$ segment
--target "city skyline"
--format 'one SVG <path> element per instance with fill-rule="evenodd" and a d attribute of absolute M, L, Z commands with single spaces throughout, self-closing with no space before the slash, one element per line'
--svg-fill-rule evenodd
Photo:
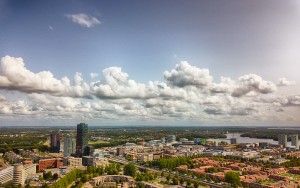
<path fill-rule="evenodd" d="M 11 1 L 1 0 L 0 5 L 0 24 L 4 26 L 0 31 L 0 126 L 17 125 L 37 126 L 42 125 L 74 125 L 82 121 L 92 126 L 102 125 L 239 125 L 298 126 L 300 121 L 300 79 L 298 71 L 300 67 L 300 36 L 300 4 L 297 0 L 281 1 L 190 1 L 186 2 L 178 1 L 138 1 L 124 2 L 74 1 L 68 2 L 50 1 Z"/>

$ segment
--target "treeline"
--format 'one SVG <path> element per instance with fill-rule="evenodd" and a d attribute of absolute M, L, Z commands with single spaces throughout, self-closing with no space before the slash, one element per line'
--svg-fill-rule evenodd
<path fill-rule="evenodd" d="M 108 142 L 110 143 L 98 143 L 88 144 L 94 147 L 93 148 L 97 149 L 98 148 L 108 147 L 112 147 L 125 144 L 127 141 L 126 141 L 113 140 L 113 141 Z"/>
<path fill-rule="evenodd" d="M 82 170 L 76 169 L 73 170 L 63 177 L 56 182 L 52 185 L 51 184 L 50 188 L 65 188 L 67 187 L 72 183 L 78 179 L 76 178 L 81 178 L 83 174 Z"/>
<path fill-rule="evenodd" d="M 300 158 L 293 157 L 288 159 L 290 160 L 284 163 L 283 162 L 283 166 L 288 167 L 286 168 L 291 167 L 299 167 L 300 165 Z"/>
<path fill-rule="evenodd" d="M 289 142 L 291 139 L 290 135 L 296 134 L 300 134 L 300 132 L 299 130 L 295 130 L 279 129 L 263 129 L 261 130 L 253 130 L 246 132 L 242 134 L 241 133 L 241 137 L 259 138 L 264 139 L 272 139 L 278 141 L 278 135 L 281 134 L 286 134 Z"/>
<path fill-rule="evenodd" d="M 45 137 L 41 137 L 33 135 L 25 135 L 23 136 L 14 137 L 4 136 L 0 136 L 0 153 L 3 153 L 9 151 L 20 149 L 29 150 L 34 149 L 38 149 L 42 151 L 44 151 L 48 150 L 48 147 L 42 144 L 48 139 Z"/>
<path fill-rule="evenodd" d="M 146 141 L 154 139 L 159 139 L 168 135 L 172 135 L 172 134 L 176 135 L 178 139 L 183 138 L 193 139 L 197 137 L 204 138 L 226 138 L 226 130 L 222 128 L 200 127 L 120 127 L 116 128 L 90 128 L 90 134 L 94 136 L 108 137 L 112 139 L 126 140 L 128 141 L 130 140 L 143 139 Z M 230 128 L 227 129 L 231 130 Z"/>
<path fill-rule="evenodd" d="M 109 175 L 116 175 L 120 173 L 121 167 L 119 164 L 115 163 L 112 163 L 105 167 L 106 168 L 99 166 L 101 167 L 87 167 L 87 169 L 85 170 L 74 169 L 56 182 L 52 185 L 51 184 L 50 188 L 64 188 L 69 186 L 73 183 L 72 187 L 81 187 L 83 184 L 84 183 L 90 180 L 95 177 L 102 175 L 105 173 Z"/>
<path fill-rule="evenodd" d="M 192 158 L 190 157 L 173 157 L 171 158 L 164 158 L 157 160 L 149 162 L 149 166 L 154 167 L 156 167 L 160 169 L 166 169 L 173 170 L 180 165 L 186 165 L 190 166 L 194 163 L 192 163 Z"/>

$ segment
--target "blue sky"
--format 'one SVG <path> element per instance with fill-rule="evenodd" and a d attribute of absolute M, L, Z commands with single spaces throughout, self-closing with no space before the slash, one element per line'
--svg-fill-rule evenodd
<path fill-rule="evenodd" d="M 276 89 L 277 94 L 271 93 L 267 94 L 278 97 L 295 97 L 300 92 L 297 84 L 300 80 L 298 71 L 300 67 L 300 21 L 300 3 L 296 0 L 268 0 L 264 1 L 254 0 L 240 1 L 236 0 L 214 1 L 119 1 L 54 1 L 0 0 L 0 56 L 21 57 L 25 64 L 26 70 L 36 73 L 43 71 L 50 71 L 57 80 L 61 80 L 65 75 L 72 81 L 75 72 L 80 72 L 83 80 L 90 86 L 94 80 L 90 78 L 90 72 L 99 74 L 98 79 L 109 86 L 109 81 L 101 76 L 104 69 L 111 67 L 121 67 L 123 72 L 127 73 L 134 82 L 148 85 L 148 81 L 159 81 L 167 84 L 173 89 L 178 86 L 167 83 L 174 75 L 167 78 L 164 72 L 172 70 L 176 65 L 183 61 L 187 61 L 188 65 L 179 66 L 177 71 L 197 68 L 195 76 L 199 76 L 197 69 L 209 69 L 209 73 L 212 78 L 208 85 L 221 82 L 221 76 L 237 80 L 244 75 L 254 74 L 266 80 L 278 85 L 278 79 L 285 79 L 285 85 L 292 86 L 281 89 Z M 52 92 L 31 89 L 24 91 L 25 86 L 18 88 L 21 84 L 13 82 L 8 86 L 0 86 L 2 96 L 14 103 L 19 100 L 25 101 L 30 105 L 38 105 L 31 98 L 34 94 L 51 96 Z M 75 15 L 97 20 L 93 25 L 87 26 L 73 20 Z M 124 100 L 132 99 L 131 103 L 141 104 L 147 103 L 149 99 L 135 101 L 135 97 L 124 96 Z M 294 105 L 292 111 L 298 112 L 299 108 Z M 93 90 L 97 100 L 104 101 L 103 97 L 96 96 Z M 116 101 L 105 102 L 115 105 Z M 257 123 L 265 120 L 252 120 Z M 200 106 L 204 112 L 207 107 Z M 138 116 L 133 122 L 140 121 Z M 299 121 L 292 119 L 292 124 Z M 117 72 L 121 74 L 117 69 L 110 69 Z M 195 85 L 203 92 L 203 88 Z M 62 95 L 55 94 L 55 98 Z M 82 103 L 89 102 L 82 99 Z M 97 118 L 104 118 L 101 114 Z M 200 78 L 191 78 L 196 81 Z M 230 108 L 225 105 L 221 108 Z M 71 95 L 62 97 L 75 97 Z M 188 86 L 185 90 L 191 90 Z M 148 116 L 152 119 L 152 113 Z M 270 118 L 266 121 L 274 121 Z M 220 121 L 218 116 L 216 122 Z"/>

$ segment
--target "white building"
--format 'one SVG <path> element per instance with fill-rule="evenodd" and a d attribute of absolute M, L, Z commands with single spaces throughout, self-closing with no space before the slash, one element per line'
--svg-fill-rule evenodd
<path fill-rule="evenodd" d="M 31 177 L 29 176 L 34 176 L 36 173 L 37 164 L 27 164 L 29 165 L 24 165 L 25 172 L 26 178 Z"/>
<path fill-rule="evenodd" d="M 82 158 L 72 157 L 68 157 L 67 161 L 68 159 L 68 166 L 73 167 L 77 168 L 75 167 L 81 167 L 82 165 Z"/>
<path fill-rule="evenodd" d="M 24 166 L 21 164 L 16 164 L 15 166 L 14 164 L 13 175 L 13 185 L 17 187 L 17 186 L 22 185 L 20 186 L 24 186 L 26 177 Z"/>
<path fill-rule="evenodd" d="M 141 153 L 143 154 L 138 154 L 138 156 L 137 160 L 140 161 L 145 162 L 149 161 L 153 161 L 153 154 L 151 153 Z"/>
<path fill-rule="evenodd" d="M 5 168 L 0 170 L 0 184 L 3 184 L 8 182 L 12 180 L 13 178 L 13 171 L 14 167 L 13 166 L 9 166 Z"/>
<path fill-rule="evenodd" d="M 64 152 L 62 153 L 64 153 L 64 157 L 68 157 L 72 154 L 76 152 L 76 140 L 69 135 L 66 135 L 64 138 L 64 148 L 63 146 L 64 150 L 63 148 Z"/>

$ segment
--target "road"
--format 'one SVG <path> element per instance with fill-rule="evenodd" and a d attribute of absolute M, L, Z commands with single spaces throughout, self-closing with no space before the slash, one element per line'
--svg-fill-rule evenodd
<path fill-rule="evenodd" d="M 176 174 L 178 175 L 178 177 L 188 180 L 193 181 L 197 180 L 200 184 L 208 186 L 211 188 L 224 188 L 224 186 L 222 185 L 217 184 L 203 181 L 199 180 L 196 179 L 188 176 L 184 176 L 180 174 Z M 112 158 L 108 158 L 108 160 L 114 162 L 126 165 L 127 164 L 130 162 L 128 161 L 127 160 L 114 157 L 110 157 Z M 139 164 L 134 163 L 139 169 L 143 169 L 148 170 L 153 172 L 157 172 L 159 173 L 162 171 L 151 168 L 139 165 Z M 164 170 L 164 173 L 168 173 L 169 175 L 173 176 L 175 175 L 169 172 L 165 172 Z"/>

